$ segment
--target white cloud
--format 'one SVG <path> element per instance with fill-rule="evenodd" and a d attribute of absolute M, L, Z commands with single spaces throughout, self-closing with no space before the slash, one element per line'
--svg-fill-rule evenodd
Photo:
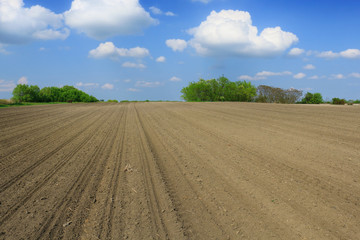
<path fill-rule="evenodd" d="M 12 92 L 13 90 L 16 86 L 16 85 L 13 81 L 9 81 L 1 80 L 0 78 L 0 92 Z"/>
<path fill-rule="evenodd" d="M 293 44 L 299 40 L 293 33 L 282 31 L 280 27 L 270 28 L 265 28 L 259 35 L 257 27 L 252 25 L 251 15 L 248 12 L 235 10 L 223 10 L 219 12 L 212 11 L 205 21 L 201 23 L 198 27 L 193 28 L 188 31 L 194 37 L 188 42 L 200 55 L 211 56 L 267 56 L 279 54 L 288 48 Z"/>
<path fill-rule="evenodd" d="M 134 92 L 140 92 L 141 90 L 134 88 L 128 88 L 127 91 Z"/>
<path fill-rule="evenodd" d="M 136 68 L 143 69 L 147 67 L 145 65 L 141 63 L 126 62 L 122 64 L 122 67 L 129 68 Z"/>
<path fill-rule="evenodd" d="M 137 87 L 157 87 L 161 85 L 162 84 L 158 81 L 154 82 L 141 81 L 137 81 L 135 85 Z"/>
<path fill-rule="evenodd" d="M 179 78 L 175 76 L 173 76 L 173 77 L 169 79 L 169 80 L 173 82 L 177 82 L 181 81 L 181 78 Z"/>
<path fill-rule="evenodd" d="M 100 43 L 100 44 L 97 48 L 90 51 L 89 53 L 89 57 L 96 58 L 104 58 L 117 59 L 120 57 L 126 57 L 143 58 L 150 55 L 149 50 L 145 48 L 137 47 L 128 49 L 124 48 L 118 48 L 111 42 L 106 42 L 104 43 Z"/>
<path fill-rule="evenodd" d="M 168 11 L 164 14 L 167 16 L 176 16 L 176 14 L 172 13 L 174 12 Z"/>
<path fill-rule="evenodd" d="M 0 43 L 7 44 L 21 44 L 36 40 L 43 40 L 66 39 L 69 35 L 70 31 L 63 26 L 63 14 L 57 14 L 39 5 L 36 5 L 29 8 L 24 7 L 24 3 L 23 0 L 0 0 Z"/>
<path fill-rule="evenodd" d="M 109 83 L 105 83 L 107 84 L 104 84 L 101 88 L 105 90 L 112 90 L 114 87 L 114 85 Z"/>
<path fill-rule="evenodd" d="M 345 76 L 342 74 L 332 74 L 329 79 L 345 79 Z"/>
<path fill-rule="evenodd" d="M 310 77 L 307 79 L 316 80 L 320 78 L 318 75 L 314 75 Z"/>
<path fill-rule="evenodd" d="M 148 8 L 150 9 L 150 11 L 154 14 L 156 15 L 160 15 L 164 13 L 158 8 L 153 6 L 152 6 Z"/>
<path fill-rule="evenodd" d="M 194 2 L 201 2 L 206 4 L 210 2 L 212 0 L 191 0 Z"/>
<path fill-rule="evenodd" d="M 28 84 L 28 79 L 24 76 L 20 78 L 17 83 L 20 84 Z"/>
<path fill-rule="evenodd" d="M 76 83 L 75 86 L 78 87 L 88 87 L 92 88 L 91 87 L 95 88 L 99 86 L 99 84 L 97 83 L 88 83 L 78 82 L 80 83 Z"/>
<path fill-rule="evenodd" d="M 259 72 L 255 75 L 258 77 L 262 77 L 277 76 L 291 75 L 292 73 L 288 71 L 278 72 L 262 71 L 263 72 Z"/>
<path fill-rule="evenodd" d="M 242 75 L 237 78 L 240 80 L 244 80 L 248 81 L 253 80 L 263 80 L 269 78 L 267 77 L 278 76 L 284 76 L 293 74 L 289 71 L 277 72 L 264 71 L 262 71 L 255 74 L 255 76 L 243 75 Z"/>
<path fill-rule="evenodd" d="M 167 59 L 163 56 L 161 56 L 157 58 L 156 61 L 157 62 L 165 62 L 166 60 Z"/>
<path fill-rule="evenodd" d="M 332 51 L 323 51 L 325 52 L 321 52 L 317 54 L 317 57 L 324 58 L 328 58 L 328 59 L 332 58 L 336 58 L 339 57 L 339 54 Z"/>
<path fill-rule="evenodd" d="M 360 50 L 358 49 L 347 49 L 347 50 L 340 52 L 340 56 L 344 57 L 345 58 L 349 58 L 353 59 L 356 58 L 360 58 Z"/>
<path fill-rule="evenodd" d="M 311 70 L 315 69 L 315 66 L 311 64 L 308 64 L 303 67 L 303 68 L 307 70 Z"/>
<path fill-rule="evenodd" d="M 2 54 L 7 55 L 11 53 L 9 52 L 5 49 L 5 45 L 0 43 L 0 54 Z"/>
<path fill-rule="evenodd" d="M 126 79 L 122 82 L 128 83 L 131 82 L 131 79 Z"/>
<path fill-rule="evenodd" d="M 360 78 L 360 73 L 353 73 L 349 74 L 349 77 L 358 78 Z"/>
<path fill-rule="evenodd" d="M 173 51 L 177 51 L 182 52 L 186 47 L 187 49 L 187 45 L 188 45 L 186 41 L 181 39 L 168 39 L 170 40 L 166 40 L 166 45 L 172 49 Z"/>
<path fill-rule="evenodd" d="M 82 33 L 83 33 L 92 38 L 99 40 L 118 35 L 129 35 L 141 33 L 143 29 L 152 25 L 156 25 L 158 21 L 152 18 L 148 12 L 146 12 L 140 4 L 138 0 L 73 0 L 70 10 L 66 11 L 64 14 L 66 24 Z"/>
<path fill-rule="evenodd" d="M 153 7 L 149 7 L 150 10 L 153 14 L 158 15 L 174 16 L 176 15 L 174 13 L 169 11 L 164 13 L 163 11 L 156 7 L 152 6 Z"/>
<path fill-rule="evenodd" d="M 247 81 L 256 80 L 258 79 L 254 79 L 256 78 L 248 75 L 242 75 L 238 77 L 238 80 L 246 80 Z"/>
<path fill-rule="evenodd" d="M 299 74 L 295 74 L 293 77 L 296 79 L 301 79 L 307 76 L 305 75 L 307 74 L 301 73 L 297 73 Z"/>
<path fill-rule="evenodd" d="M 298 56 L 304 53 L 306 51 L 303 49 L 297 48 L 293 48 L 289 51 L 288 55 L 291 56 Z"/>
<path fill-rule="evenodd" d="M 338 53 L 331 51 L 324 51 L 319 53 L 318 52 L 316 56 L 321 58 L 325 58 L 330 59 L 342 57 L 344 58 L 353 59 L 360 58 L 360 50 L 358 49 L 348 49 L 343 51 L 342 51 Z"/>

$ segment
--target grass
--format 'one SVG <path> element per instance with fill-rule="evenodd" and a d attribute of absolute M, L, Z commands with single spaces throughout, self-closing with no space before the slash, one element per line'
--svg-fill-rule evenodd
<path fill-rule="evenodd" d="M 4 99 L 0 99 L 0 108 L 7 107 L 16 107 L 23 106 L 40 105 L 57 104 L 68 104 L 65 102 L 54 102 L 44 103 L 46 102 L 38 103 L 28 102 L 20 103 L 16 103 L 9 101 L 11 100 Z"/>

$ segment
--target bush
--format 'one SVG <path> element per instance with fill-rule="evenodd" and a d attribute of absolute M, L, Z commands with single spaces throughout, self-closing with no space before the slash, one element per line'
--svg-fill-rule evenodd
<path fill-rule="evenodd" d="M 197 82 L 191 82 L 188 86 L 183 88 L 180 92 L 184 94 L 181 97 L 186 101 L 196 101 L 200 102 L 205 101 L 234 101 L 249 102 L 253 100 L 256 95 L 256 87 L 249 82 L 243 81 L 232 82 L 224 77 L 219 77 L 221 78 L 207 80 L 201 79 Z"/>
<path fill-rule="evenodd" d="M 335 98 L 332 99 L 332 104 L 341 105 L 345 105 L 346 101 L 345 99 Z"/>
<path fill-rule="evenodd" d="M 309 92 L 307 92 L 307 93 L 303 99 L 302 99 L 301 103 L 306 104 L 318 104 L 323 103 L 323 99 L 321 94 L 319 93 L 315 93 L 313 94 Z"/>
<path fill-rule="evenodd" d="M 118 103 L 118 100 L 109 100 L 106 102 L 111 102 Z"/>

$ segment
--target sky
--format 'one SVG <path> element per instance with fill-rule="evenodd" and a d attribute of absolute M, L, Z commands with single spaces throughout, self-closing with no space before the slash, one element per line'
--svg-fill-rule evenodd
<path fill-rule="evenodd" d="M 194 81 L 217 78 L 223 75 L 232 81 L 249 81 L 256 86 L 267 85 L 286 89 L 294 88 L 313 93 L 320 92 L 327 101 L 334 97 L 360 100 L 360 1 L 352 0 L 170 0 L 0 0 L 0 99 L 12 98 L 12 91 L 16 84 L 38 85 L 38 87 L 71 85 L 100 99 L 133 100 L 181 100 L 181 89 Z"/>

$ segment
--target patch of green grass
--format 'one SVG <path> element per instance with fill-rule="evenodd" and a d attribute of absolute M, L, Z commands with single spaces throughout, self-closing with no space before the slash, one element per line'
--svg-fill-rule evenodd
<path fill-rule="evenodd" d="M 25 102 L 21 103 L 13 103 L 9 102 L 5 103 L 4 101 L 0 101 L 0 107 L 17 107 L 24 106 L 41 105 L 58 104 L 69 104 L 65 102 L 52 102 L 44 103 L 46 102 L 40 103 Z"/>

